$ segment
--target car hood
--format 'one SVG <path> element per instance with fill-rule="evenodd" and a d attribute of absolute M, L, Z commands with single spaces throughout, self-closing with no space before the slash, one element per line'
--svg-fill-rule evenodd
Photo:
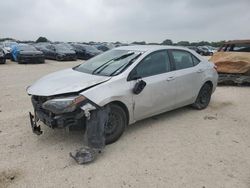
<path fill-rule="evenodd" d="M 46 96 L 50 96 L 69 93 L 78 92 L 80 91 L 109 80 L 111 77 L 93 75 L 80 72 L 76 71 L 72 69 L 67 69 L 65 70 L 59 71 L 48 75 L 42 78 L 29 87 L 28 86 L 27 92 L 29 95 Z"/>

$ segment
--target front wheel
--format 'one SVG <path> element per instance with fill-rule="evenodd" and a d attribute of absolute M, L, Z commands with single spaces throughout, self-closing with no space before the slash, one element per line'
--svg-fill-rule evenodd
<path fill-rule="evenodd" d="M 195 109 L 201 110 L 206 108 L 210 102 L 211 97 L 212 93 L 212 86 L 210 84 L 206 83 L 205 83 L 200 90 L 200 91 L 196 100 L 195 103 L 192 104 L 192 107 L 197 108 Z"/>
<path fill-rule="evenodd" d="M 111 144 L 118 140 L 120 138 L 124 131 L 127 124 L 127 119 L 126 114 L 123 109 L 119 106 L 115 104 L 110 104 L 110 108 L 111 110 L 109 115 L 109 119 L 107 124 L 105 127 L 105 132 L 106 144 Z"/>
<path fill-rule="evenodd" d="M 0 64 L 5 64 L 6 63 L 6 59 L 0 59 Z"/>

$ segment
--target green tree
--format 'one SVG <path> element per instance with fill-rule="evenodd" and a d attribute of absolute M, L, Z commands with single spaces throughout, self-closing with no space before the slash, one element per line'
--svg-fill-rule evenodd
<path fill-rule="evenodd" d="M 165 45 L 173 45 L 173 43 L 171 39 L 167 39 L 165 40 L 160 44 Z"/>
<path fill-rule="evenodd" d="M 144 41 L 138 42 L 136 41 L 131 44 L 143 45 L 146 45 L 146 42 Z"/>
<path fill-rule="evenodd" d="M 189 46 L 190 45 L 189 41 L 181 41 L 177 43 L 177 45 L 182 46 Z"/>
<path fill-rule="evenodd" d="M 49 42 L 49 40 L 45 37 L 39 37 L 36 41 L 36 43 L 41 42 Z"/>

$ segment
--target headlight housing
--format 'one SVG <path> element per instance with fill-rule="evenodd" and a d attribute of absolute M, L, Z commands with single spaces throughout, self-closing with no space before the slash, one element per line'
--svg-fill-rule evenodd
<path fill-rule="evenodd" d="M 86 101 L 86 97 L 82 96 L 84 95 L 78 95 L 80 96 L 76 96 L 64 98 L 58 98 L 49 100 L 43 103 L 42 107 L 45 109 L 50 111 L 54 113 L 54 114 L 58 114 L 67 113 L 75 111 L 79 104 L 80 105 L 85 99 Z"/>

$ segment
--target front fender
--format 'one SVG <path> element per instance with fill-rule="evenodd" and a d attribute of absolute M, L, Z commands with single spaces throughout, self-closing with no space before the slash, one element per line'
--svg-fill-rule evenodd
<path fill-rule="evenodd" d="M 129 114 L 129 123 L 133 122 L 134 117 L 133 116 L 133 102 L 132 95 L 131 83 L 126 81 L 125 79 L 114 80 L 110 80 L 80 93 L 82 95 L 83 95 L 96 104 L 102 107 L 112 102 L 117 101 L 122 103 L 127 107 Z"/>

